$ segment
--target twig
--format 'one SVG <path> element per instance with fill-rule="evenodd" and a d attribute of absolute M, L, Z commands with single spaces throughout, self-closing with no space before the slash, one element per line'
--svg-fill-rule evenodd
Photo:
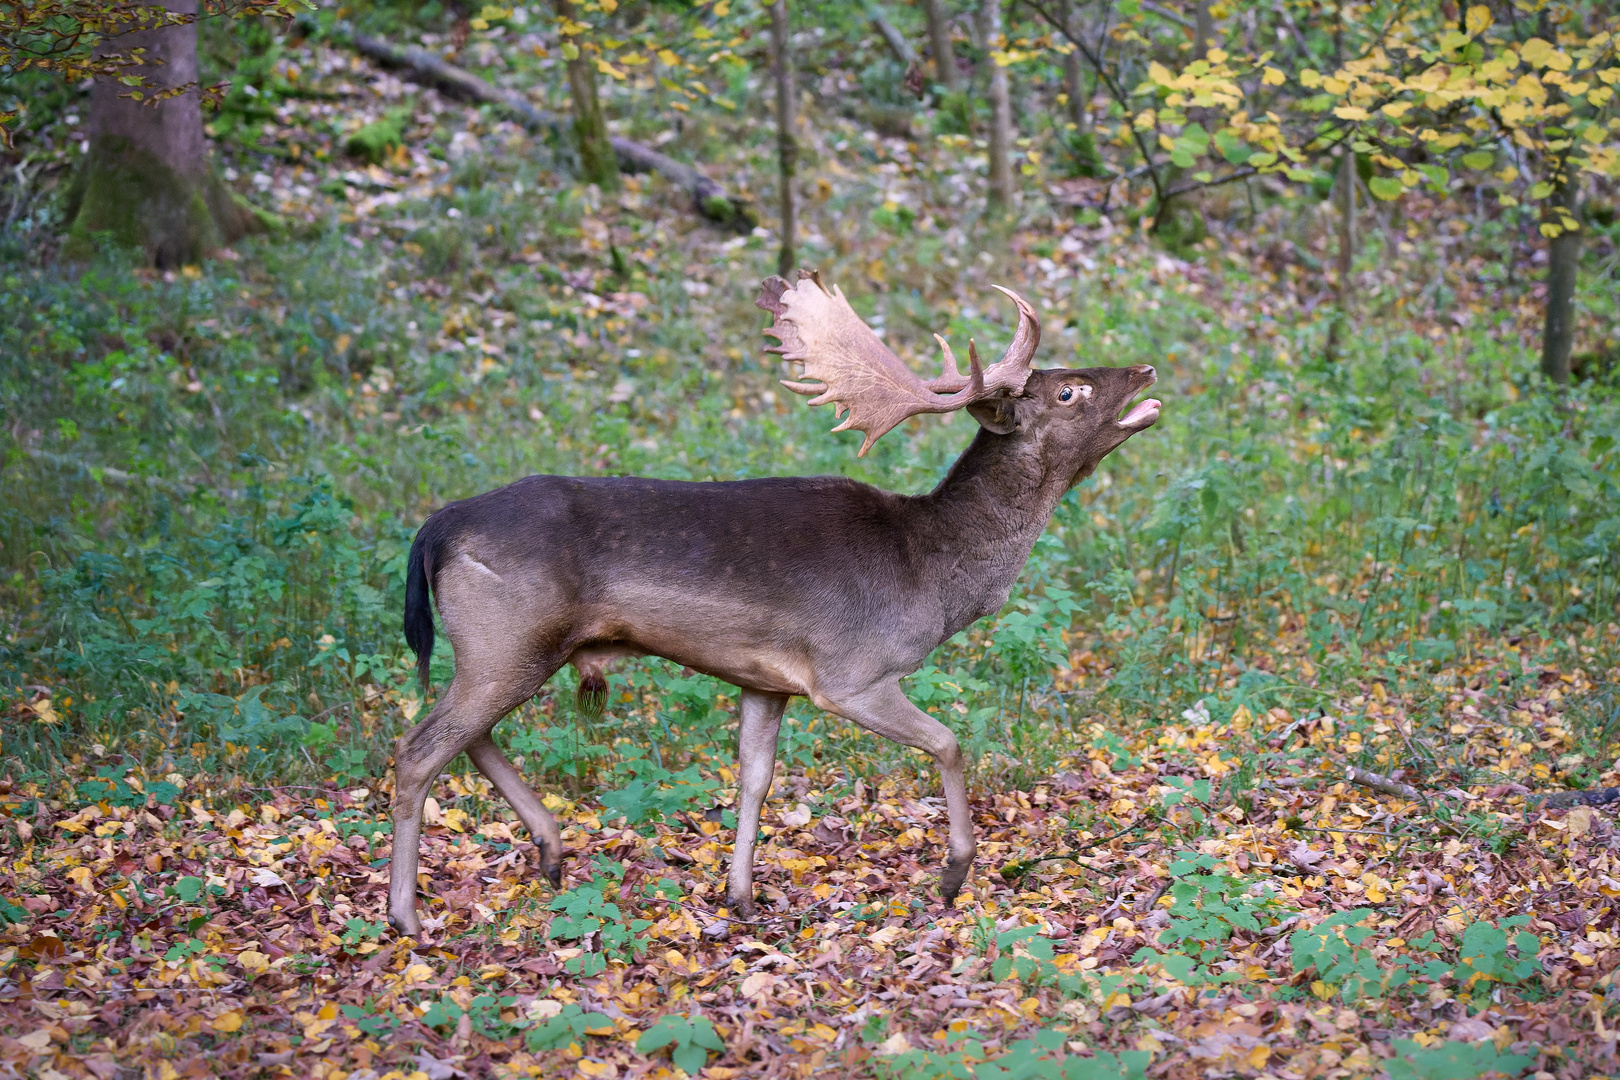
<path fill-rule="evenodd" d="M 573 127 L 570 119 L 535 108 L 519 91 L 500 88 L 416 45 L 401 49 L 358 31 L 351 31 L 348 38 L 356 51 L 386 67 L 406 69 L 452 95 L 502 107 L 529 130 L 565 131 Z M 732 197 L 715 181 L 694 168 L 635 141 L 615 135 L 609 139 L 621 166 L 627 172 L 657 172 L 691 193 L 699 213 L 711 219 L 735 225 L 746 223 L 752 227 L 751 211 Z"/>
<path fill-rule="evenodd" d="M 1109 836 L 1094 839 L 1086 844 L 1070 852 L 1038 857 L 1009 863 L 1002 867 L 1000 874 L 1007 882 L 1015 882 L 1027 873 L 1033 866 L 1042 862 L 1063 859 L 1076 859 L 1085 852 L 1141 829 L 1150 821 L 1145 818 L 1136 823 Z"/>
<path fill-rule="evenodd" d="M 1428 805 L 1428 797 L 1420 790 L 1412 786 L 1385 776 L 1351 766 L 1346 767 L 1346 780 L 1356 785 L 1370 788 L 1379 792 L 1412 801 L 1420 801 Z"/>
<path fill-rule="evenodd" d="M 865 6 L 867 15 L 893 54 L 900 63 L 910 66 L 918 63 L 918 56 L 904 36 L 888 19 L 880 6 L 873 0 L 868 0 Z"/>
<path fill-rule="evenodd" d="M 1400 834 L 1393 834 L 1388 832 L 1372 830 L 1333 828 L 1313 827 L 1300 825 L 1292 827 L 1291 831 L 1308 831 L 1329 834 L 1362 835 L 1378 836 L 1389 839 L 1410 839 Z"/>

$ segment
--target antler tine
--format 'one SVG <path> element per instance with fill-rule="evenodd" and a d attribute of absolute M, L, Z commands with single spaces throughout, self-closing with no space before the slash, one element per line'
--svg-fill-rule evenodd
<path fill-rule="evenodd" d="M 1032 306 L 1015 292 L 998 285 L 991 286 L 1014 302 L 1018 310 L 1019 322 L 1014 337 L 1001 358 L 987 370 L 985 377 L 986 392 L 1005 391 L 1012 394 L 1021 393 L 1028 378 L 1033 358 L 1040 341 L 1041 331 L 1038 318 Z"/>
<path fill-rule="evenodd" d="M 995 393 L 1020 393 L 1029 374 L 1029 362 L 1040 335 L 1033 309 L 1013 292 L 1002 289 L 1020 308 L 1020 326 L 1005 356 L 988 370 L 981 366 L 975 347 L 970 343 L 970 374 L 964 381 L 949 346 L 936 335 L 944 352 L 944 369 L 938 378 L 926 383 L 883 343 L 853 309 L 837 285 L 829 290 L 815 273 L 801 270 L 794 285 L 776 276 L 764 281 L 756 305 L 776 317 L 766 332 L 781 343 L 766 350 L 804 364 L 804 381 L 781 380 L 785 388 L 811 397 L 810 406 L 833 403 L 836 415 L 848 414 L 834 431 L 853 429 L 866 433 L 858 455 L 864 455 L 878 438 L 912 415 L 955 411 Z"/>

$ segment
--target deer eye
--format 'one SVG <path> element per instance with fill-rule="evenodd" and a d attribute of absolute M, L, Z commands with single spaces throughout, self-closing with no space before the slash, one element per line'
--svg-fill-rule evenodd
<path fill-rule="evenodd" d="M 1061 389 L 1058 398 L 1059 402 L 1068 402 L 1073 398 L 1074 392 L 1072 387 L 1066 386 Z"/>

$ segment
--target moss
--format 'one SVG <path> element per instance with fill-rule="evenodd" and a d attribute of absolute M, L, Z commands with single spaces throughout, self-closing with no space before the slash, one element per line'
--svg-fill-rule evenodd
<path fill-rule="evenodd" d="M 390 151 L 401 144 L 403 133 L 403 123 L 408 114 L 408 110 L 391 110 L 384 118 L 364 125 L 349 136 L 345 144 L 347 152 L 372 164 L 380 164 Z"/>
<path fill-rule="evenodd" d="M 209 171 L 194 179 L 167 166 L 150 153 L 134 149 L 122 138 L 106 137 L 95 141 L 70 190 L 67 209 L 70 225 L 63 253 L 70 260 L 84 260 L 104 245 L 139 249 L 152 265 L 165 269 L 196 262 L 223 244 L 249 232 L 276 230 L 282 224 L 278 216 L 258 209 L 224 185 Z"/>

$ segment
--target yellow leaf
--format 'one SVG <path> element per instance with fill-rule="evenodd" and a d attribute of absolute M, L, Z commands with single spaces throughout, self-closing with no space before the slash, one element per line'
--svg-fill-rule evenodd
<path fill-rule="evenodd" d="M 877 1052 L 881 1055 L 888 1056 L 894 1056 L 906 1053 L 912 1049 L 911 1045 L 906 1035 L 902 1032 L 897 1032 L 884 1041 L 878 1048 Z"/>
<path fill-rule="evenodd" d="M 903 928 L 896 926 L 889 926 L 880 929 L 867 936 L 866 942 L 874 947 L 882 949 L 887 948 L 893 944 L 904 932 Z"/>
<path fill-rule="evenodd" d="M 1369 115 L 1365 109 L 1357 106 L 1338 106 L 1333 111 L 1335 116 L 1341 119 L 1352 121 L 1365 121 Z"/>
<path fill-rule="evenodd" d="M 1397 119 L 1406 114 L 1413 107 L 1411 102 L 1392 102 L 1383 106 L 1380 111 L 1393 119 Z"/>
<path fill-rule="evenodd" d="M 1149 79 L 1160 86 L 1172 87 L 1175 82 L 1175 75 L 1161 63 L 1156 61 L 1149 64 Z"/>
<path fill-rule="evenodd" d="M 404 982 L 408 984 L 429 981 L 433 976 L 433 969 L 427 965 L 418 963 L 408 966 L 403 973 Z"/>
<path fill-rule="evenodd" d="M 465 811 L 458 808 L 452 808 L 442 811 L 442 822 L 444 826 L 457 833 L 463 833 L 471 816 Z"/>
<path fill-rule="evenodd" d="M 479 31 L 489 30 L 489 24 L 484 18 L 475 17 L 469 20 L 469 26 L 472 30 Z"/>
<path fill-rule="evenodd" d="M 1591 830 L 1592 810 L 1587 806 L 1579 806 L 1569 810 L 1566 815 L 1565 820 L 1568 826 L 1569 835 L 1572 839 L 1584 835 Z"/>
<path fill-rule="evenodd" d="M 1264 1068 L 1271 1052 L 1269 1046 L 1260 1045 L 1253 1048 L 1248 1055 L 1248 1062 L 1251 1068 L 1259 1070 Z"/>
<path fill-rule="evenodd" d="M 724 17 L 729 14 L 730 8 L 730 0 L 720 0 L 715 4 L 714 13 L 717 17 Z"/>
<path fill-rule="evenodd" d="M 603 59 L 598 58 L 596 64 L 598 71 L 619 80 L 624 80 L 626 77 L 625 73 Z"/>
<path fill-rule="evenodd" d="M 658 51 L 657 56 L 660 63 L 672 67 L 679 67 L 681 62 L 679 56 L 669 49 L 665 48 Z"/>
<path fill-rule="evenodd" d="M 1475 5 L 1468 8 L 1465 17 L 1465 25 L 1466 31 L 1470 37 L 1476 36 L 1492 25 L 1493 17 L 1489 7 L 1484 5 Z"/>
<path fill-rule="evenodd" d="M 87 893 L 92 892 L 93 873 L 89 867 L 79 866 L 69 870 L 66 874 L 67 879 Z"/>
<path fill-rule="evenodd" d="M 1275 67 L 1269 66 L 1264 69 L 1262 80 L 1263 84 L 1269 86 L 1279 86 L 1285 83 L 1286 77 L 1283 71 Z"/>
<path fill-rule="evenodd" d="M 580 55 L 580 51 L 577 45 L 566 41 L 561 44 L 561 50 L 565 59 L 570 61 L 578 59 Z"/>
<path fill-rule="evenodd" d="M 214 1018 L 211 1022 L 212 1027 L 217 1031 L 226 1034 L 230 1034 L 240 1030 L 244 1021 L 243 1013 L 233 1009 Z"/>
<path fill-rule="evenodd" d="M 580 1075 L 591 1078 L 614 1078 L 618 1076 L 617 1066 L 611 1062 L 582 1057 L 576 1064 Z"/>
<path fill-rule="evenodd" d="M 756 971 L 745 978 L 741 986 L 741 995 L 746 998 L 753 998 L 763 993 L 773 985 L 775 980 L 774 976 L 767 971 Z"/>
<path fill-rule="evenodd" d="M 236 955 L 237 964 L 251 975 L 257 976 L 268 969 L 270 960 L 267 954 L 254 950 L 246 950 Z"/>
<path fill-rule="evenodd" d="M 1520 56 L 1523 61 L 1535 67 L 1542 67 L 1547 65 L 1548 59 L 1555 51 L 1550 43 L 1538 37 L 1533 37 L 1524 43 L 1520 50 Z"/>

